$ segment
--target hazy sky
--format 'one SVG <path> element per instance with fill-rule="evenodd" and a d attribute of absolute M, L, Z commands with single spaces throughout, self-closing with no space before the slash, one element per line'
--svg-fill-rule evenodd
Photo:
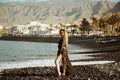
<path fill-rule="evenodd" d="M 49 1 L 47 0 L 0 0 L 0 2 L 5 2 L 3 3 L 8 2 L 16 2 L 17 1 L 22 2 L 29 1 L 31 2 L 34 1 L 32 2 L 37 1 L 41 2 L 44 1 Z M 111 0 L 109 1 L 115 2 L 120 1 L 120 0 Z M 98 1 L 99 0 L 97 0 L 97 1 Z"/>
<path fill-rule="evenodd" d="M 0 0 L 0 2 L 4 2 L 2 3 L 9 2 L 16 2 L 16 1 L 21 2 L 30 1 L 30 2 L 34 1 L 32 2 L 37 1 L 41 2 L 44 1 L 49 1 L 47 0 Z"/>

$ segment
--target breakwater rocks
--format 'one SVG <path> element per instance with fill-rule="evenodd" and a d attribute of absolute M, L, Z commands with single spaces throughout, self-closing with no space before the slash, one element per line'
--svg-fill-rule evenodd
<path fill-rule="evenodd" d="M 69 43 L 71 44 L 86 43 L 93 43 L 91 44 L 96 43 L 104 44 L 109 43 L 116 43 L 120 42 L 120 37 L 119 36 L 115 36 L 109 37 L 111 36 L 107 37 L 109 36 L 100 37 L 90 36 L 86 37 L 76 36 L 69 36 Z M 53 43 L 57 43 L 59 41 L 60 37 L 58 36 L 46 35 L 43 35 L 39 36 L 4 36 L 0 37 L 0 40 L 15 41 L 28 41 L 31 42 L 29 41 L 34 42 L 44 42 Z"/>
<path fill-rule="evenodd" d="M 44 42 L 57 43 L 59 41 L 60 37 L 58 36 L 47 36 L 43 35 L 45 36 L 6 36 L 0 37 L 0 40 L 4 40 L 13 41 L 26 41 L 39 42 Z M 69 43 L 79 43 L 81 39 L 82 41 L 83 39 L 83 38 L 75 36 L 70 36 L 69 39 Z M 87 40 L 90 41 L 88 39 L 92 39 L 91 38 L 87 38 Z"/>
<path fill-rule="evenodd" d="M 4 40 L 13 41 L 26 41 L 39 42 L 57 42 L 59 38 L 59 37 L 45 36 L 38 36 L 40 37 L 34 36 L 2 36 L 4 37 L 0 37 L 0 40 Z"/>

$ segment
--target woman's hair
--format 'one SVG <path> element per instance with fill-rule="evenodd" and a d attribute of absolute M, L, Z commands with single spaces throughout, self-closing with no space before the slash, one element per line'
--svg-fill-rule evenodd
<path fill-rule="evenodd" d="M 65 38 L 66 45 L 68 45 L 68 34 L 66 30 L 64 29 L 60 29 L 60 33 L 62 30 L 65 34 L 64 38 Z"/>

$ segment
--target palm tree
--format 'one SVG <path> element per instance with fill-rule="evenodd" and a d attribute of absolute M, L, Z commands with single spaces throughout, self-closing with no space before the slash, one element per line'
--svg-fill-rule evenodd
<path fill-rule="evenodd" d="M 51 35 L 52 28 L 52 24 L 50 24 L 50 30 L 49 28 L 50 34 Z"/>
<path fill-rule="evenodd" d="M 93 17 L 92 20 L 93 21 L 92 24 L 92 30 L 97 30 L 99 26 L 99 20 L 98 22 L 97 18 Z"/>
<path fill-rule="evenodd" d="M 87 18 L 83 18 L 82 22 L 81 23 L 81 29 L 80 27 L 81 32 L 81 36 L 85 35 L 86 31 L 89 35 L 90 25 L 90 23 L 85 19 Z"/>

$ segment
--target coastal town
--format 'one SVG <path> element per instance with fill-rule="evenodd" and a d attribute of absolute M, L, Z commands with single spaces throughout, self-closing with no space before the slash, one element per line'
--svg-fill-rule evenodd
<path fill-rule="evenodd" d="M 1 38 L 3 36 L 33 36 L 48 35 L 46 36 L 51 35 L 58 35 L 59 33 L 59 29 L 62 28 L 66 29 L 69 35 L 79 36 L 83 37 L 81 36 L 119 36 L 120 34 L 120 12 L 118 12 L 113 14 L 111 13 L 107 13 L 99 18 L 95 17 L 87 18 L 80 19 L 76 21 L 69 23 L 50 24 L 48 24 L 38 21 L 32 21 L 27 24 L 23 25 L 18 24 L 7 27 L 0 26 L 0 34 Z"/>

